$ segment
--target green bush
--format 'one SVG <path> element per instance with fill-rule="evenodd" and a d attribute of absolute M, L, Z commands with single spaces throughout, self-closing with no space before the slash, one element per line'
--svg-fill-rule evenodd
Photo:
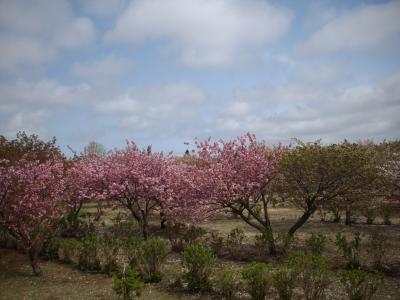
<path fill-rule="evenodd" d="M 50 260 L 55 260 L 59 259 L 59 254 L 60 242 L 58 238 L 52 236 L 45 241 L 42 247 L 40 255 L 41 254 L 45 259 Z"/>
<path fill-rule="evenodd" d="M 275 269 L 272 274 L 272 280 L 273 286 L 276 290 L 278 293 L 278 299 L 281 300 L 288 300 L 292 299 L 293 291 L 295 286 L 296 280 L 296 273 L 293 269 L 286 266 L 282 266 L 282 267 Z"/>
<path fill-rule="evenodd" d="M 288 262 L 288 266 L 292 268 L 296 274 L 298 284 L 303 291 L 306 300 L 321 300 L 326 299 L 326 291 L 331 282 L 328 274 L 329 265 L 328 261 L 324 258 L 320 256 L 311 256 L 301 253 L 292 257 Z"/>
<path fill-rule="evenodd" d="M 98 252 L 98 247 L 99 241 L 98 236 L 94 233 L 90 233 L 82 238 L 79 247 L 79 258 L 78 267 L 82 270 L 97 271 L 101 270 L 101 266 L 99 257 Z"/>
<path fill-rule="evenodd" d="M 211 284 L 210 277 L 212 269 L 214 262 L 214 257 L 212 251 L 206 247 L 200 244 L 195 242 L 186 245 L 183 252 L 183 260 L 182 262 L 187 271 L 184 276 L 188 282 L 188 286 L 191 291 L 207 291 L 211 290 Z"/>
<path fill-rule="evenodd" d="M 381 212 L 384 224 L 387 225 L 391 225 L 392 223 L 391 219 L 392 215 L 392 208 L 386 205 L 383 205 L 381 208 Z"/>
<path fill-rule="evenodd" d="M 166 227 L 166 231 L 167 235 L 172 247 L 172 251 L 181 252 L 184 248 L 185 244 L 196 242 L 207 232 L 205 230 L 199 227 L 192 225 L 188 227 L 183 224 L 179 223 L 175 223 Z"/>
<path fill-rule="evenodd" d="M 226 267 L 222 272 L 219 277 L 218 284 L 219 286 L 219 290 L 222 296 L 227 299 L 233 299 L 235 295 L 239 288 L 239 281 L 238 274 L 235 270 L 230 267 Z"/>
<path fill-rule="evenodd" d="M 65 263 L 69 264 L 73 263 L 73 259 L 77 254 L 77 253 L 79 249 L 80 242 L 75 239 L 65 239 L 60 242 L 60 247 L 62 255 L 62 261 Z"/>
<path fill-rule="evenodd" d="M 271 231 L 264 230 L 261 234 L 255 236 L 255 243 L 256 249 L 258 249 L 260 253 L 261 256 L 265 256 L 269 251 L 270 245 L 270 243 L 273 238 Z"/>
<path fill-rule="evenodd" d="M 272 271 L 271 273 L 272 266 L 266 263 L 252 262 L 244 267 L 242 271 L 242 275 L 247 285 L 248 292 L 253 300 L 264 300 L 270 292 L 272 284 Z"/>
<path fill-rule="evenodd" d="M 224 244 L 224 238 L 217 232 L 212 232 L 210 238 L 210 246 L 214 253 L 214 254 L 218 256 L 221 255 L 223 246 Z"/>
<path fill-rule="evenodd" d="M 387 250 L 389 247 L 388 242 L 384 235 L 378 233 L 374 233 L 370 236 L 369 241 L 369 250 L 371 253 L 373 257 L 373 264 L 376 269 L 381 270 L 384 266 L 386 262 Z"/>
<path fill-rule="evenodd" d="M 307 248 L 311 255 L 316 256 L 321 256 L 325 249 L 327 240 L 326 236 L 322 234 L 318 234 L 312 233 L 312 234 L 306 241 Z"/>
<path fill-rule="evenodd" d="M 351 270 L 346 270 L 339 273 L 340 282 L 344 285 L 345 290 L 349 300 L 370 300 L 374 295 L 382 284 L 383 280 L 383 275 L 376 273 L 369 273 L 362 270 L 356 269 L 349 269 Z"/>
<path fill-rule="evenodd" d="M 168 242 L 165 241 L 158 237 L 153 237 L 143 242 L 142 242 L 138 249 L 136 260 L 139 271 L 145 282 L 158 282 L 162 280 L 163 274 L 161 271 L 161 267 L 171 249 L 171 247 Z"/>
<path fill-rule="evenodd" d="M 294 247 L 297 241 L 295 237 L 293 235 L 289 235 L 287 232 L 278 232 L 276 236 L 276 241 L 278 245 L 282 248 L 284 253 L 287 254 L 288 254 L 290 250 Z"/>
<path fill-rule="evenodd" d="M 339 233 L 336 236 L 336 241 L 335 243 L 336 245 L 342 253 L 342 255 L 345 259 L 348 262 L 346 263 L 348 268 L 359 268 L 360 266 L 360 261 L 361 241 L 361 237 L 360 233 L 356 232 L 354 237 L 352 241 L 347 241 L 346 237 L 343 234 Z"/>
<path fill-rule="evenodd" d="M 238 228 L 233 228 L 227 236 L 226 243 L 229 251 L 232 257 L 236 259 L 240 257 L 241 250 L 243 241 L 245 237 L 244 231 L 242 229 Z"/>
<path fill-rule="evenodd" d="M 113 287 L 114 291 L 118 294 L 118 296 L 125 300 L 135 299 L 136 297 L 140 297 L 144 289 L 145 285 L 139 281 L 139 275 L 135 269 L 128 267 L 124 268 L 121 272 L 117 272 L 113 273 Z"/>
<path fill-rule="evenodd" d="M 117 259 L 119 251 L 121 244 L 119 240 L 115 239 L 102 239 L 101 243 L 104 260 L 103 271 L 107 274 L 111 276 L 113 272 L 117 271 L 118 267 Z"/>

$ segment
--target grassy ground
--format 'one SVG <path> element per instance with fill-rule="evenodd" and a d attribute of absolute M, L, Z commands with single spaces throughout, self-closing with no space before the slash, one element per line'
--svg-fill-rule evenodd
<path fill-rule="evenodd" d="M 91 274 L 78 271 L 75 267 L 55 262 L 41 261 L 41 267 L 44 274 L 41 278 L 33 277 L 25 255 L 13 250 L 0 249 L 0 299 L 117 299 L 112 289 L 112 280 L 107 276 L 100 274 Z M 378 232 L 385 235 L 389 243 L 388 255 L 390 264 L 400 266 L 400 225 L 398 219 L 394 220 L 394 225 L 387 226 L 383 225 L 374 225 L 356 224 L 351 227 L 339 224 L 320 222 L 319 217 L 315 216 L 305 226 L 301 228 L 297 235 L 296 250 L 302 250 L 304 240 L 313 232 L 325 233 L 330 239 L 326 255 L 338 264 L 343 263 L 334 244 L 334 237 L 337 232 L 343 232 L 350 234 L 360 231 L 364 236 L 363 262 L 371 263 L 367 244 L 367 237 L 373 232 Z M 190 294 L 170 287 L 180 270 L 180 256 L 173 252 L 169 256 L 164 270 L 166 274 L 161 283 L 148 285 L 141 299 L 158 299 L 163 300 L 182 299 L 221 299 L 216 296 Z M 254 249 L 254 237 L 257 232 L 236 218 L 225 216 L 220 216 L 200 226 L 209 231 L 217 231 L 225 236 L 232 228 L 241 227 L 247 235 L 243 249 Z M 286 231 L 293 222 L 300 212 L 294 209 L 279 208 L 270 210 L 275 232 Z M 375 299 L 400 299 L 400 274 L 396 276 L 385 276 L 385 282 Z M 232 260 L 228 256 L 217 259 L 216 273 L 226 265 L 237 267 L 242 266 L 246 262 L 238 260 Z M 336 280 L 331 287 L 329 299 L 343 299 L 343 293 Z M 86 211 L 93 211 L 93 207 L 88 207 Z M 241 299 L 247 299 L 244 295 Z M 115 211 L 110 214 L 115 215 Z"/>

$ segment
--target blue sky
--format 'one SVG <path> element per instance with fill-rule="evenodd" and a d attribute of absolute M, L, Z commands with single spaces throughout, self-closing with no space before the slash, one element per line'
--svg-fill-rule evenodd
<path fill-rule="evenodd" d="M 308 141 L 320 139 L 327 143 L 345 139 L 357 140 L 371 138 L 376 140 L 400 138 L 400 1 L 348 1 L 184 0 L 94 0 L 69 1 L 65 0 L 0 0 L 0 134 L 11 137 L 21 130 L 37 134 L 46 139 L 55 136 L 64 151 L 69 146 L 79 151 L 92 140 L 102 143 L 107 149 L 124 146 L 126 138 L 144 146 L 151 143 L 156 149 L 181 153 L 185 150 L 184 142 L 199 138 L 230 138 L 250 131 L 269 143 L 286 142 L 295 137 Z"/>

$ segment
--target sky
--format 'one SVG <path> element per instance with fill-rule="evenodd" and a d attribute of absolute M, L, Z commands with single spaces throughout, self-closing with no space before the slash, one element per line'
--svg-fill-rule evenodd
<path fill-rule="evenodd" d="M 0 134 L 12 139 L 19 130 L 37 134 L 44 140 L 55 136 L 61 148 L 67 152 L 67 145 L 78 151 L 91 141 L 101 143 L 108 149 L 123 147 L 127 139 L 143 147 L 151 143 L 156 150 L 185 152 L 185 142 L 211 137 L 227 139 L 249 132 L 270 144 L 286 143 L 293 138 L 309 141 L 320 139 L 326 144 L 348 139 L 355 141 L 369 139 L 376 141 L 398 139 L 400 134 L 400 1 L 304 0 L 131 0 L 0 0 Z"/>

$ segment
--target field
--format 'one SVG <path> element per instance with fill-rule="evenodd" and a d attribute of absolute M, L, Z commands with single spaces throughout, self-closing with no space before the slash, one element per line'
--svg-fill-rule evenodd
<path fill-rule="evenodd" d="M 26 256 L 16 250 L 0 249 L 0 299 L 117 299 L 112 289 L 112 279 L 103 274 L 98 274 L 78 271 L 76 267 L 53 261 L 41 261 L 41 266 L 45 274 L 41 277 L 33 277 Z M 361 256 L 364 264 L 369 265 L 371 261 L 368 248 L 368 236 L 374 232 L 378 232 L 386 237 L 388 242 L 388 262 L 393 270 L 391 274 L 385 274 L 385 280 L 374 299 L 400 299 L 400 245 L 400 228 L 399 219 L 393 219 L 393 225 L 380 225 L 381 220 L 376 220 L 376 225 L 366 225 L 364 220 L 360 219 L 352 226 L 327 222 L 321 222 L 317 213 L 307 224 L 300 229 L 296 236 L 296 240 L 290 252 L 304 251 L 304 240 L 313 232 L 324 233 L 328 238 L 327 250 L 325 254 L 334 264 L 338 269 L 344 263 L 334 243 L 334 239 L 337 232 L 343 232 L 350 236 L 357 231 L 363 235 Z M 246 237 L 239 255 L 234 259 L 227 253 L 222 253 L 216 262 L 216 267 L 213 273 L 213 282 L 217 280 L 218 272 L 225 266 L 229 265 L 238 268 L 244 265 L 250 260 L 257 259 L 258 252 L 254 244 L 254 236 L 258 233 L 237 218 L 225 215 L 221 215 L 199 225 L 209 233 L 215 231 L 225 236 L 234 228 L 239 227 L 245 231 Z M 164 269 L 165 275 L 162 281 L 156 284 L 148 284 L 141 299 L 159 299 L 163 300 L 176 299 L 222 299 L 216 293 L 206 294 L 191 294 L 183 288 L 172 287 L 177 274 L 181 271 L 180 254 L 172 252 L 168 257 Z M 272 208 L 270 212 L 275 232 L 282 232 L 288 229 L 300 212 L 290 208 Z M 336 278 L 329 289 L 329 299 L 344 299 L 344 293 Z M 237 294 L 237 299 L 250 299 L 247 294 L 241 292 Z M 284 258 L 272 259 L 265 257 L 266 260 L 276 264 Z M 94 207 L 87 207 L 86 212 L 92 212 Z M 158 230 L 154 230 L 152 234 L 157 234 Z"/>

